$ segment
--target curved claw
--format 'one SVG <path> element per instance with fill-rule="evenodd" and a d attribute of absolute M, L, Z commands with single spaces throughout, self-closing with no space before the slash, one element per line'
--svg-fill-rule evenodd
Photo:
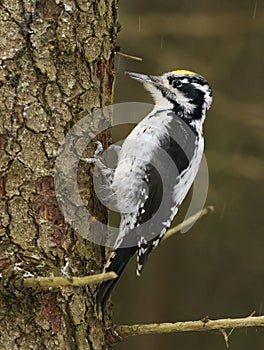
<path fill-rule="evenodd" d="M 96 141 L 93 143 L 97 144 L 97 147 L 94 153 L 94 156 L 90 158 L 84 158 L 80 157 L 79 159 L 82 161 L 86 162 L 87 163 L 95 163 L 99 161 L 100 160 L 99 157 L 103 152 L 103 146 L 101 142 L 100 141 Z"/>
<path fill-rule="evenodd" d="M 103 150 L 103 146 L 101 142 L 100 141 L 96 141 L 93 143 L 97 144 L 97 147 L 94 154 L 94 158 L 95 158 L 101 155 L 102 154 L 104 149 Z"/>

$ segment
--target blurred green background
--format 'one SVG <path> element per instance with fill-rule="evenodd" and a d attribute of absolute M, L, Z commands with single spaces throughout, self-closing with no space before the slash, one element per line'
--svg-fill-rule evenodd
<path fill-rule="evenodd" d="M 219 318 L 248 316 L 253 310 L 258 314 L 264 314 L 264 287 L 263 184 L 264 164 L 263 160 L 264 34 L 264 1 L 237 0 L 233 1 L 187 0 L 122 0 L 119 4 L 119 12 L 122 29 L 119 38 L 121 52 L 142 57 L 143 61 L 139 62 L 117 55 L 116 64 L 117 79 L 115 93 L 115 102 L 137 101 L 152 103 L 151 98 L 141 85 L 124 76 L 125 70 L 159 75 L 167 71 L 184 68 L 198 72 L 207 78 L 213 90 L 214 100 L 205 125 L 206 155 L 209 168 L 210 182 L 207 204 L 215 206 L 216 211 L 202 219 L 185 235 L 179 235 L 163 243 L 151 256 L 141 278 L 135 277 L 135 259 L 128 267 L 113 294 L 114 310 L 114 321 L 118 324 L 194 320 L 208 316 L 213 319 Z M 226 348 L 223 336 L 216 333 L 192 333 L 129 338 L 116 346 L 116 350 L 145 349 L 221 350 Z M 230 349 L 235 350 L 264 350 L 264 329 L 242 329 L 234 331 L 230 339 Z M 175 221 L 180 222 L 186 212 L 188 204 L 188 199 Z"/>

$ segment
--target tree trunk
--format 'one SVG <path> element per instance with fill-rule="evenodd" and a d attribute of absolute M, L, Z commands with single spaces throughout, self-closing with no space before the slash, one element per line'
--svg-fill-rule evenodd
<path fill-rule="evenodd" d="M 111 102 L 113 75 L 113 58 L 117 29 L 116 0 L 19 0 L 15 1 L 1 0 L 0 5 L 0 60 L 0 88 L 1 92 L 0 111 L 0 288 L 0 349 L 108 349 L 103 323 L 97 318 L 94 308 L 96 286 L 79 288 L 41 289 L 26 288 L 22 286 L 22 279 L 30 274 L 37 276 L 61 275 L 61 269 L 67 263 L 67 273 L 71 276 L 82 276 L 101 272 L 104 258 L 104 250 L 77 235 L 65 222 L 56 202 L 53 177 L 55 160 L 61 143 L 70 127 L 95 107 L 100 107 Z M 79 173 L 79 184 L 83 195 L 91 209 L 101 221 L 106 221 L 106 211 L 96 200 L 91 188 L 91 178 L 87 177 L 85 167 Z M 100 136 L 105 147 L 110 140 L 107 132 Z"/>

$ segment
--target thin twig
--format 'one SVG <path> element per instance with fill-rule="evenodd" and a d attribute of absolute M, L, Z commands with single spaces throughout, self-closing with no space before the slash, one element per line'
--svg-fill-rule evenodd
<path fill-rule="evenodd" d="M 142 61 L 144 60 L 140 57 L 136 56 L 134 56 L 120 52 L 117 52 L 117 54 L 123 57 L 134 60 L 138 61 Z"/>
<path fill-rule="evenodd" d="M 232 329 L 250 327 L 264 327 L 264 316 L 257 316 L 251 317 L 231 319 L 206 320 L 179 322 L 174 323 L 146 324 L 125 325 L 121 325 L 117 326 L 115 330 L 121 338 L 125 338 L 130 336 L 134 336 L 154 334 L 171 333 L 180 332 L 203 331 L 219 330 L 224 334 L 222 330 L 227 329 Z"/>
<path fill-rule="evenodd" d="M 222 329 L 219 329 L 220 332 L 223 336 L 225 341 L 226 347 L 228 350 L 229 348 L 229 336 L 226 332 L 226 330 L 221 328 Z"/>
<path fill-rule="evenodd" d="M 111 279 L 117 278 L 117 274 L 113 272 L 107 272 L 89 276 L 77 277 L 68 277 L 64 276 L 50 277 L 32 277 L 24 279 L 23 284 L 26 287 L 40 287 L 44 288 L 49 287 L 53 287 L 76 286 L 81 286 L 89 284 L 98 283 Z"/>
<path fill-rule="evenodd" d="M 209 206 L 205 208 L 204 208 L 193 215 L 186 220 L 172 228 L 168 230 L 162 241 L 163 241 L 178 233 L 184 228 L 194 223 L 196 220 L 201 219 L 201 218 L 209 213 L 214 211 L 214 207 L 213 206 Z"/>
<path fill-rule="evenodd" d="M 255 309 L 252 313 L 251 311 L 251 314 L 247 317 L 251 317 L 255 315 L 256 313 Z"/>

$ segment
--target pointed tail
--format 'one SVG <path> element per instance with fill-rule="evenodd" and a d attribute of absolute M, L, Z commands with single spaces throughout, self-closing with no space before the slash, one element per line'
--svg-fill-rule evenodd
<path fill-rule="evenodd" d="M 110 257 L 108 265 L 105 270 L 106 272 L 111 271 L 115 272 L 118 276 L 116 279 L 106 281 L 101 283 L 97 297 L 96 302 L 97 300 L 97 309 L 101 308 L 103 314 L 104 314 L 106 307 L 107 302 L 110 296 L 112 291 L 116 285 L 120 277 L 131 257 L 135 254 L 137 248 L 135 245 L 134 247 L 124 248 L 118 248 L 114 251 Z"/>

